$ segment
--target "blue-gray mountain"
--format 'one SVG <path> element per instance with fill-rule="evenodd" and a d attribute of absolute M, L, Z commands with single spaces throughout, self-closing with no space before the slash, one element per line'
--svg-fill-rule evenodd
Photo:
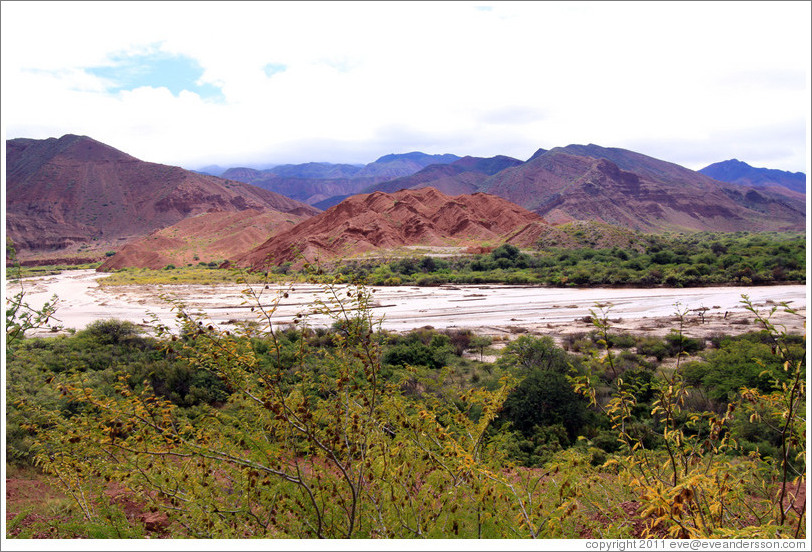
<path fill-rule="evenodd" d="M 791 172 L 774 169 L 756 168 L 736 159 L 712 164 L 698 171 L 703 174 L 720 181 L 762 188 L 772 186 L 781 186 L 805 195 L 807 186 L 805 173 L 800 172 Z"/>
<path fill-rule="evenodd" d="M 446 164 L 458 161 L 459 157 L 451 154 L 433 155 L 420 152 L 412 152 L 404 154 L 392 154 L 386 155 L 367 165 L 359 165 L 324 163 L 311 163 L 280 165 L 264 170 L 260 170 L 242 167 L 229 169 L 223 173 L 222 177 L 255 185 L 312 205 L 337 196 L 343 198 L 358 193 L 378 183 L 413 174 L 429 165 Z"/>

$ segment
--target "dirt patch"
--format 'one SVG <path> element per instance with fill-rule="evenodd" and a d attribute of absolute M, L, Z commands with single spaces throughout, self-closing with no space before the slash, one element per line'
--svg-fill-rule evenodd
<path fill-rule="evenodd" d="M 50 484 L 45 476 L 33 473 L 6 478 L 6 520 L 7 524 L 21 515 L 25 516 L 6 534 L 7 538 L 15 538 L 24 531 L 29 532 L 32 527 L 40 527 L 29 535 L 35 539 L 51 539 L 58 535 L 57 527 L 72 520 L 71 516 L 65 513 L 72 500 L 58 488 Z M 110 483 L 104 492 L 110 503 L 121 508 L 131 525 L 143 525 L 149 538 L 163 538 L 168 536 L 169 520 L 166 514 L 158 511 L 137 498 L 118 483 Z"/>

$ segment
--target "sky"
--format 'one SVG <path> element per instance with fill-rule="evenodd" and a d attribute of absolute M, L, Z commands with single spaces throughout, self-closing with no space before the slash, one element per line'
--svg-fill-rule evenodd
<path fill-rule="evenodd" d="M 2 30 L 2 125 L 5 139 L 86 135 L 146 161 L 197 168 L 208 165 L 255 166 L 305 162 L 368 163 L 385 154 L 417 151 L 486 157 L 505 155 L 525 160 L 538 149 L 589 143 L 632 150 L 697 170 L 712 163 L 735 158 L 757 167 L 809 172 L 811 3 L 807 2 L 215 2 L 12 2 L 0 3 Z"/>

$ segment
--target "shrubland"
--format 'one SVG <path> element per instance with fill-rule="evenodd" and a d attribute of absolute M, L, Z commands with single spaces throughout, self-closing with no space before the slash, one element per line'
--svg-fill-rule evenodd
<path fill-rule="evenodd" d="M 721 285 L 764 285 L 784 283 L 806 283 L 805 235 L 796 233 L 715 233 L 709 232 L 649 234 L 627 232 L 613 240 L 603 240 L 590 225 L 579 224 L 560 227 L 573 241 L 565 247 L 552 243 L 540 242 L 533 247 L 521 249 L 509 244 L 493 245 L 489 253 L 436 256 L 423 254 L 395 255 L 383 252 L 375 257 L 323 262 L 317 280 L 325 284 L 338 277 L 348 281 L 363 281 L 370 285 L 406 285 L 433 286 L 445 284 L 471 284 L 494 283 L 521 285 L 568 286 L 587 287 L 591 286 L 682 287 Z M 102 285 L 200 283 L 311 281 L 315 277 L 310 265 L 296 269 L 301 263 L 287 262 L 260 272 L 236 272 L 218 269 L 219 262 L 201 263 L 196 265 L 178 266 L 169 265 L 160 270 L 138 269 L 119 269 L 101 281 Z"/>
<path fill-rule="evenodd" d="M 805 503 L 798 494 L 805 483 L 805 338 L 783 334 L 765 314 L 748 305 L 761 326 L 740 338 L 716 337 L 708 343 L 686 337 L 680 324 L 665 339 L 614 333 L 606 306 L 597 306 L 590 316 L 594 330 L 558 345 L 550 337 L 524 335 L 495 350 L 493 342 L 465 331 L 438 331 L 428 327 L 402 335 L 382 331 L 370 308 L 371 292 L 364 285 L 325 285 L 323 300 L 286 327 L 274 323 L 274 301 L 256 304 L 257 321 L 232 330 L 221 329 L 176 304 L 177 328 L 156 325 L 154 337 L 141 336 L 135 327 L 119 321 L 101 321 L 69 337 L 18 340 L 8 356 L 7 463 L 34 467 L 55 481 L 74 501 L 74 522 L 93 528 L 122 519 L 104 498 L 109 485 L 120 485 L 148 509 L 165 516 L 168 536 L 210 538 L 520 538 L 627 537 L 804 538 Z M 8 525 L 10 536 L 29 536 L 37 525 L 25 527 L 23 514 Z M 328 314 L 334 318 L 330 328 L 310 328 L 308 314 Z M 245 298 L 255 300 L 260 292 L 249 286 Z M 486 350 L 498 360 L 482 362 Z M 684 361 L 688 352 L 701 360 Z"/>

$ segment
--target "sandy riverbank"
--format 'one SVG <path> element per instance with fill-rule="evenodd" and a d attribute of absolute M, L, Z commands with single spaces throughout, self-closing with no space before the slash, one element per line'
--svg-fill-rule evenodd
<path fill-rule="evenodd" d="M 693 337 L 706 337 L 718 332 L 739 333 L 753 329 L 753 317 L 740 302 L 744 293 L 764 312 L 785 301 L 803 316 L 789 316 L 779 308 L 772 319 L 794 333 L 804 333 L 807 296 L 805 286 L 731 287 L 672 289 L 544 288 L 520 286 L 477 285 L 473 286 L 410 287 L 374 287 L 374 313 L 382 319 L 382 328 L 394 331 L 404 331 L 428 325 L 437 328 L 468 328 L 491 335 L 514 335 L 527 332 L 560 337 L 567 334 L 591 330 L 591 325 L 583 320 L 598 303 L 613 303 L 608 315 L 617 331 L 663 335 L 675 326 L 676 303 L 688 314 L 687 333 Z M 153 315 L 162 322 L 171 325 L 174 319 L 169 298 L 181 301 L 193 310 L 202 312 L 213 322 L 222 325 L 255 318 L 242 293 L 244 285 L 100 286 L 97 281 L 105 276 L 89 269 L 23 280 L 30 306 L 38 306 L 55 293 L 59 298 L 57 317 L 65 328 L 81 329 L 95 320 L 113 318 L 128 320 L 148 328 Z M 296 314 L 308 312 L 317 298 L 326 299 L 322 286 L 299 284 L 281 302 L 272 319 L 279 325 L 290 324 Z M 285 286 L 271 286 L 266 290 L 258 286 L 263 304 L 268 305 Z M 310 318 L 311 325 L 323 325 L 329 323 L 323 316 Z M 703 324 L 694 309 L 708 307 Z M 19 290 L 19 284 L 8 283 L 7 296 Z"/>

